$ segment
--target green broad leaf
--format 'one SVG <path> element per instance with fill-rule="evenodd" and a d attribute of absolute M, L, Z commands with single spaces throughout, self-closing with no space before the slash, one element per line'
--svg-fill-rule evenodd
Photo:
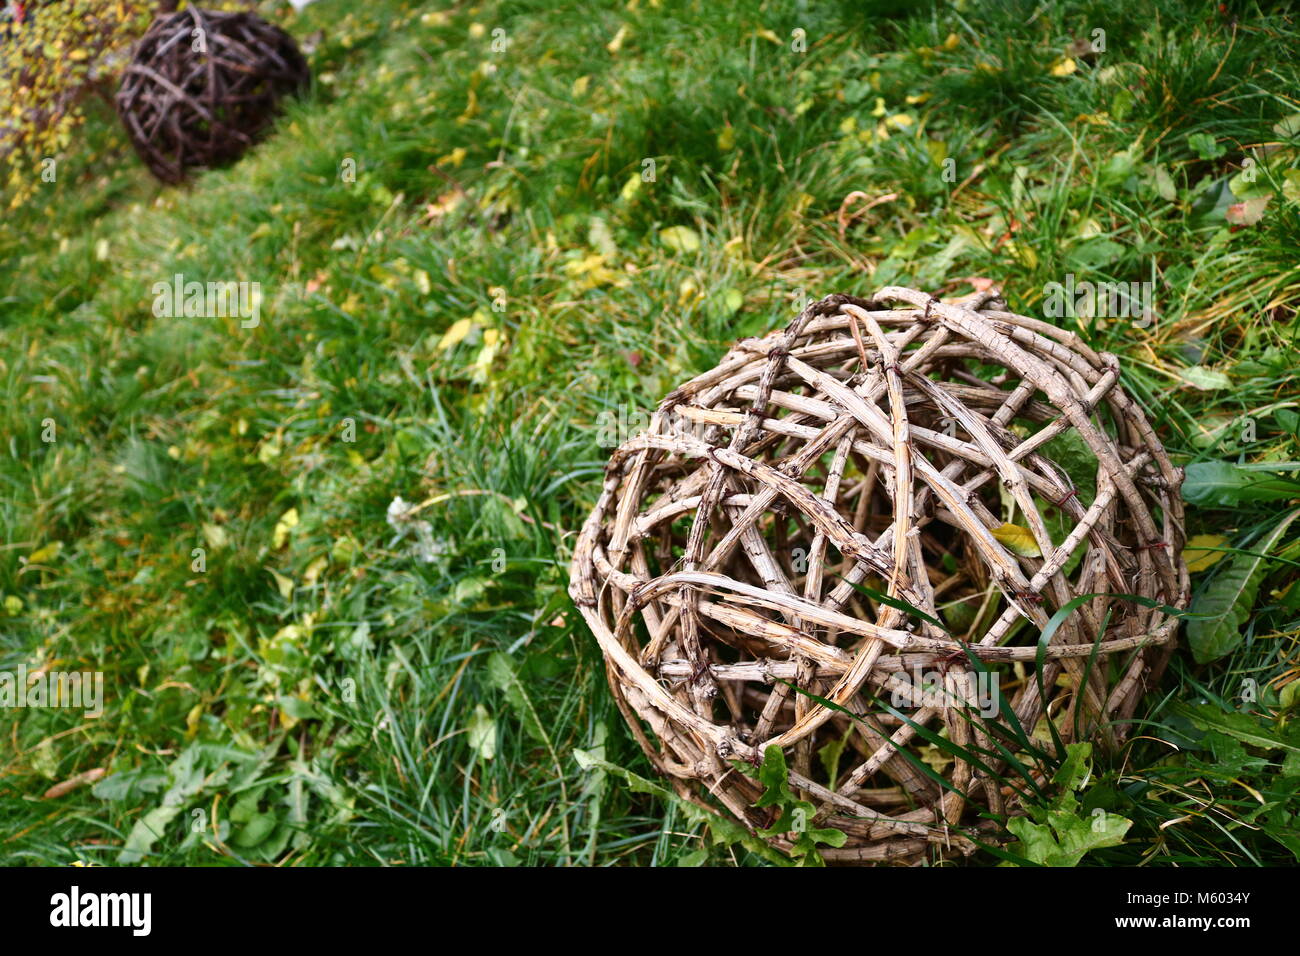
<path fill-rule="evenodd" d="M 1098 172 L 1098 180 L 1100 184 L 1112 187 L 1122 186 L 1135 171 L 1137 164 L 1136 156 L 1134 150 L 1122 150 L 1114 153 L 1104 162 Z"/>
<path fill-rule="evenodd" d="M 1248 554 L 1238 554 L 1210 580 L 1206 587 L 1193 600 L 1190 610 L 1196 616 L 1187 621 L 1187 637 L 1195 659 L 1199 664 L 1216 660 L 1233 651 L 1244 640 L 1239 628 L 1247 619 L 1254 605 L 1260 585 L 1269 563 L 1267 557 L 1300 511 L 1292 511 Z"/>
<path fill-rule="evenodd" d="M 1117 122 L 1123 122 L 1130 112 L 1135 99 L 1133 92 L 1126 87 L 1122 87 L 1113 95 L 1108 111 Z"/>
<path fill-rule="evenodd" d="M 818 843 L 840 848 L 847 841 L 847 834 L 835 828 L 808 828 L 817 813 L 812 803 L 798 799 L 790 789 L 788 781 L 788 770 L 782 750 L 776 746 L 768 746 L 764 752 L 764 758 L 757 774 L 759 781 L 765 785 L 765 792 L 753 806 L 759 807 L 776 806 L 781 810 L 779 816 L 770 827 L 758 831 L 759 835 L 770 837 L 795 833 L 794 851 L 802 866 L 819 866 L 825 864 L 817 850 Z"/>
<path fill-rule="evenodd" d="M 1270 751 L 1280 749 L 1288 755 L 1300 755 L 1300 735 L 1294 731 L 1286 735 L 1261 723 L 1254 715 L 1236 712 L 1225 712 L 1210 704 L 1192 706 L 1180 702 L 1174 706 L 1175 713 L 1185 716 L 1198 729 L 1230 736 L 1247 745 Z"/>
<path fill-rule="evenodd" d="M 192 743 L 169 766 L 167 776 L 170 785 L 161 798 L 160 805 L 147 813 L 135 823 L 116 859 L 120 865 L 139 863 L 152 852 L 153 846 L 193 797 L 207 785 L 221 785 L 230 775 L 217 770 L 210 777 L 203 764 L 204 759 L 220 759 L 226 754 Z"/>
<path fill-rule="evenodd" d="M 1080 502 L 1086 507 L 1090 506 L 1095 498 L 1096 478 L 1099 468 L 1096 456 L 1081 435 L 1073 428 L 1045 443 L 1040 450 L 1043 456 L 1063 469 L 1072 482 Z"/>
<path fill-rule="evenodd" d="M 1300 435 L 1300 413 L 1291 408 L 1279 408 L 1273 412 L 1273 417 L 1286 434 Z M 1300 170 L 1296 170 L 1297 174 L 1300 175 Z"/>
<path fill-rule="evenodd" d="M 124 865 L 138 863 L 151 853 L 154 845 L 163 835 L 167 827 L 181 812 L 181 806 L 160 806 L 150 811 L 137 821 L 133 827 L 117 857 L 118 865 Z"/>
<path fill-rule="evenodd" d="M 276 828 L 278 821 L 275 815 L 270 813 L 261 813 L 255 815 L 245 824 L 234 838 L 235 845 L 245 849 L 250 849 L 259 845 L 271 835 Z"/>
<path fill-rule="evenodd" d="M 1232 380 L 1225 372 L 1197 365 L 1180 370 L 1179 374 L 1183 382 L 1197 390 L 1210 391 L 1227 389 L 1232 387 Z"/>
<path fill-rule="evenodd" d="M 1061 765 L 1052 778 L 1053 783 L 1067 790 L 1077 790 L 1091 771 L 1092 744 L 1087 742 L 1067 743 L 1066 756 Z"/>
<path fill-rule="evenodd" d="M 768 746 L 764 752 L 764 758 L 758 772 L 758 779 L 766 788 L 764 793 L 754 805 L 761 808 L 789 802 L 796 802 L 797 799 L 788 785 L 788 771 L 783 752 L 779 746 Z"/>
<path fill-rule="evenodd" d="M 296 696 L 282 695 L 277 699 L 277 704 L 286 715 L 296 720 L 318 719 L 318 715 L 311 703 Z"/>
<path fill-rule="evenodd" d="M 962 634 L 969 630 L 973 623 L 979 606 L 978 602 L 963 600 L 944 606 L 941 611 L 951 633 Z"/>
<path fill-rule="evenodd" d="M 1099 810 L 1092 816 L 1083 819 L 1074 813 L 1061 810 L 1050 810 L 1046 815 L 1047 823 L 1036 823 L 1024 817 L 1016 817 L 1007 822 L 1007 829 L 1021 841 L 1009 849 L 1031 862 L 1046 866 L 1061 867 L 1074 867 L 1090 851 L 1099 848 L 1120 845 L 1132 822 L 1124 817 Z"/>
<path fill-rule="evenodd" d="M 822 844 L 835 848 L 842 847 L 847 841 L 847 833 L 834 828 L 815 828 L 807 831 L 801 835 L 797 845 L 806 852 L 803 861 L 805 865 L 822 865 L 822 860 L 815 850 L 816 844 Z"/>
<path fill-rule="evenodd" d="M 1077 270 L 1100 270 L 1117 262 L 1125 255 L 1126 247 L 1110 239 L 1095 237 L 1078 242 L 1065 256 L 1067 266 Z M 1120 179 L 1121 183 L 1132 171 L 1131 166 L 1125 166 Z"/>
<path fill-rule="evenodd" d="M 1286 117 L 1274 125 L 1273 130 L 1276 135 L 1283 139 L 1287 139 L 1300 135 L 1300 113 L 1295 113 Z"/>
<path fill-rule="evenodd" d="M 1212 731 L 1205 734 L 1199 743 L 1210 750 L 1213 760 L 1205 760 L 1192 755 L 1188 756 L 1189 765 L 1197 768 L 1200 772 L 1229 777 L 1245 774 L 1257 773 L 1265 769 L 1270 762 L 1265 758 L 1252 756 L 1240 741 L 1234 737 L 1217 731 Z"/>
<path fill-rule="evenodd" d="M 1156 164 L 1155 169 L 1155 181 L 1157 194 L 1164 200 L 1172 202 L 1177 199 L 1177 188 L 1165 164 Z"/>
<path fill-rule="evenodd" d="M 1227 150 L 1225 146 L 1217 143 L 1212 135 L 1205 133 L 1196 133 L 1188 136 L 1188 145 L 1197 155 L 1201 159 L 1205 161 L 1211 161 L 1219 158 L 1225 154 Z"/>
<path fill-rule="evenodd" d="M 502 692 L 527 732 L 537 740 L 549 747 L 549 739 L 525 688 L 507 655 L 499 651 L 490 655 L 487 664 L 487 675 L 489 683 Z"/>
<path fill-rule="evenodd" d="M 163 773 L 141 769 L 131 769 L 104 777 L 92 787 L 91 793 L 98 799 L 113 802 L 133 802 L 147 793 L 156 793 L 165 785 L 167 778 Z"/>
<path fill-rule="evenodd" d="M 729 287 L 722 292 L 722 301 L 728 315 L 738 312 L 744 306 L 744 295 L 737 289 Z"/>
<path fill-rule="evenodd" d="M 1182 487 L 1183 498 L 1190 504 L 1218 507 L 1233 507 L 1244 503 L 1282 500 L 1300 497 L 1300 481 L 1221 461 L 1191 463 L 1186 468 L 1186 477 Z"/>
<path fill-rule="evenodd" d="M 829 780 L 833 783 L 839 779 L 839 766 L 844 752 L 848 743 L 848 734 L 853 731 L 849 730 L 841 737 L 826 744 L 817 750 L 817 754 Z M 1288 686 L 1300 687 L 1300 680 Z"/>
<path fill-rule="evenodd" d="M 1289 169 L 1282 173 L 1282 193 L 1284 198 L 1291 202 L 1300 202 L 1300 169 Z"/>
<path fill-rule="evenodd" d="M 1294 161 L 1294 150 L 1286 149 L 1264 154 L 1253 151 L 1243 159 L 1241 171 L 1229 179 L 1229 187 L 1235 197 L 1241 200 L 1258 199 L 1268 197 L 1276 191 L 1277 181 L 1284 178 L 1286 172 Z"/>

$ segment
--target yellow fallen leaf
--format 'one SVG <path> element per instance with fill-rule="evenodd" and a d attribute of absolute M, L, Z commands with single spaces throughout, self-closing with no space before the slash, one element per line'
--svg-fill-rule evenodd
<path fill-rule="evenodd" d="M 616 55 L 620 50 L 628 34 L 628 27 L 624 23 L 619 29 L 613 38 L 606 44 L 606 48 L 610 54 Z"/>
<path fill-rule="evenodd" d="M 1004 523 L 991 531 L 993 537 L 1017 555 L 1028 557 L 1036 557 L 1041 556 L 1041 552 L 1031 532 L 1027 529 L 1011 523 Z"/>
<path fill-rule="evenodd" d="M 465 147 L 456 147 L 452 152 L 440 157 L 437 161 L 437 166 L 448 166 L 457 167 L 461 166 L 467 155 L 467 151 Z"/>
<path fill-rule="evenodd" d="M 439 341 L 438 348 L 445 351 L 454 347 L 467 337 L 473 327 L 473 321 L 469 318 L 462 318 L 453 323 L 443 335 Z"/>
<path fill-rule="evenodd" d="M 1189 572 L 1193 573 L 1206 570 L 1224 557 L 1225 552 L 1221 550 L 1215 550 L 1224 546 L 1228 540 L 1225 536 L 1214 534 L 1202 534 L 1194 536 L 1187 541 L 1183 555 Z"/>
<path fill-rule="evenodd" d="M 581 289 L 596 288 L 605 285 L 622 285 L 626 283 L 625 278 L 606 264 L 606 254 L 597 252 L 566 261 L 562 267 L 566 275 L 575 280 Z"/>
<path fill-rule="evenodd" d="M 229 536 L 226 530 L 218 524 L 205 522 L 201 526 L 202 535 L 208 547 L 214 551 L 225 547 L 229 541 Z"/>
<path fill-rule="evenodd" d="M 304 572 L 304 584 L 308 587 L 314 587 L 322 572 L 328 567 L 329 559 L 327 555 L 321 555 L 314 560 L 309 564 Z"/>
<path fill-rule="evenodd" d="M 735 127 L 727 125 L 718 133 L 716 141 L 719 152 L 726 152 L 732 150 L 735 145 Z"/>
<path fill-rule="evenodd" d="M 694 252 L 700 248 L 700 240 L 698 234 L 690 228 L 685 226 L 671 226 L 660 230 L 659 235 L 661 240 L 671 249 L 678 252 Z"/>
<path fill-rule="evenodd" d="M 486 382 L 490 372 L 491 366 L 504 343 L 499 329 L 492 328 L 484 330 L 483 339 L 483 346 L 474 364 L 473 372 L 471 377 L 473 381 L 479 384 Z"/>
<path fill-rule="evenodd" d="M 278 520 L 273 533 L 273 548 L 278 550 L 286 543 L 289 532 L 300 523 L 297 508 L 290 508 Z"/>
<path fill-rule="evenodd" d="M 63 547 L 62 542 L 57 540 L 48 543 L 32 552 L 28 559 L 29 563 L 34 564 L 47 564 L 52 562 L 57 559 L 61 552 Z"/>
<path fill-rule="evenodd" d="M 291 599 L 294 591 L 295 585 L 292 579 L 273 570 L 268 568 L 268 572 L 272 575 L 276 583 L 277 589 L 281 597 L 286 600 Z"/>
<path fill-rule="evenodd" d="M 955 33 L 949 33 L 942 46 L 942 49 L 946 51 L 951 51 L 957 48 L 960 43 L 960 37 Z"/>
<path fill-rule="evenodd" d="M 282 644 L 297 645 L 301 640 L 304 635 L 303 628 L 296 624 L 290 624 L 279 629 L 271 638 L 271 644 Z"/>
<path fill-rule="evenodd" d="M 936 772 L 941 773 L 953 762 L 954 758 L 935 745 L 928 745 L 918 748 L 923 762 L 932 767 Z"/>
<path fill-rule="evenodd" d="M 283 452 L 283 446 L 279 432 L 267 438 L 260 443 L 258 448 L 257 455 L 258 461 L 263 464 L 267 464 L 277 458 Z"/>
<path fill-rule="evenodd" d="M 465 110 L 461 115 L 457 117 L 456 122 L 460 125 L 467 123 L 477 114 L 479 109 L 476 91 L 471 85 L 467 92 L 467 104 Z"/>
<path fill-rule="evenodd" d="M 1062 57 L 1053 64 L 1050 69 L 1051 75 L 1059 77 L 1067 76 L 1076 72 L 1078 66 L 1076 61 L 1071 57 Z"/>
<path fill-rule="evenodd" d="M 584 97 L 588 90 L 591 76 L 585 75 L 576 79 L 573 83 L 571 89 L 571 94 L 575 99 Z"/>

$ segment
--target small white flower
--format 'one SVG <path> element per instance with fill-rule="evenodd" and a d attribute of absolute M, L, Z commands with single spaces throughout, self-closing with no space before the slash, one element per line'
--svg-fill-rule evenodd
<path fill-rule="evenodd" d="M 433 539 L 431 524 L 425 520 L 415 520 L 415 516 L 418 512 L 418 507 L 407 502 L 400 496 L 396 496 L 387 508 L 386 518 L 389 525 L 403 537 L 413 531 L 416 541 L 411 553 L 425 563 L 435 563 L 447 550 L 447 543 Z"/>
<path fill-rule="evenodd" d="M 396 530 L 404 530 L 402 525 L 410 519 L 413 506 L 400 496 L 396 496 L 390 503 L 387 509 L 387 522 Z"/>

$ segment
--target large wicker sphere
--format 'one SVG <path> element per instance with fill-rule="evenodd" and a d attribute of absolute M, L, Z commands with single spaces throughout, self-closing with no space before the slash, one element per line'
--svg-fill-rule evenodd
<path fill-rule="evenodd" d="M 576 544 L 570 593 L 600 643 L 615 699 L 649 758 L 691 800 L 723 806 L 753 830 L 772 828 L 774 809 L 754 807 L 764 790 L 740 762 L 758 764 L 771 745 L 782 748 L 793 794 L 817 808 L 807 825 L 844 831 L 845 845 L 821 853 L 829 862 L 934 861 L 1006 835 L 995 821 L 1022 811 L 1006 753 L 1055 750 L 1049 719 L 1064 743 L 1082 739 L 1112 748 L 1124 740 L 1140 697 L 1160 675 L 1174 644 L 1177 618 L 1160 610 L 1188 601 L 1180 479 L 1138 406 L 1120 389 L 1118 359 L 1091 350 L 1070 332 L 1007 311 L 994 291 L 946 304 L 914 290 L 890 287 L 868 301 L 834 295 L 805 310 L 785 332 L 740 342 L 711 370 L 675 390 L 660 405 L 646 431 L 623 442 L 610 461 L 601 495 Z M 1016 758 L 1040 784 L 1051 761 Z M 771 837 L 780 849 L 793 846 L 793 833 Z M 1048 626 L 1055 613 L 1083 595 L 1063 619 Z"/>
<path fill-rule="evenodd" d="M 305 85 L 311 74 L 291 36 L 249 12 L 224 13 L 192 7 L 158 18 L 139 43 L 116 96 L 117 111 L 138 154 L 158 178 L 171 184 L 182 182 L 191 168 L 217 167 L 237 160 L 267 129 L 275 117 L 281 97 Z"/>

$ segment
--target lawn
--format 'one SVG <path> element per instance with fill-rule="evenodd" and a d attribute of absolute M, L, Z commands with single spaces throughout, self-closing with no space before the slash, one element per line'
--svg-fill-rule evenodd
<path fill-rule="evenodd" d="M 901 284 L 952 297 L 993 281 L 1016 312 L 1047 316 L 1054 282 L 1151 282 L 1153 322 L 1067 314 L 1051 319 L 1122 359 L 1123 379 L 1178 464 L 1187 467 L 1195 618 L 1125 748 L 1097 753 L 1074 814 L 1086 821 L 1097 808 L 1132 821 L 1122 843 L 1088 853 L 1085 864 L 1272 866 L 1300 861 L 1300 589 L 1299 484 L 1300 350 L 1300 23 L 1256 3 L 737 2 L 488 0 L 478 5 L 322 0 L 295 14 L 284 2 L 260 7 L 311 49 L 312 89 L 289 106 L 271 137 L 236 164 L 174 189 L 152 181 L 105 104 L 93 99 L 51 182 L 15 208 L 0 198 L 0 668 L 103 672 L 103 715 L 56 707 L 0 710 L 0 861 L 21 864 L 760 864 L 761 857 L 673 799 L 628 784 L 652 773 L 611 699 L 599 650 L 566 593 L 575 537 L 598 495 L 607 455 L 675 385 L 713 366 L 734 340 L 784 326 L 808 298 Z M 258 321 L 157 315 L 155 287 L 185 279 L 258 283 Z"/>

